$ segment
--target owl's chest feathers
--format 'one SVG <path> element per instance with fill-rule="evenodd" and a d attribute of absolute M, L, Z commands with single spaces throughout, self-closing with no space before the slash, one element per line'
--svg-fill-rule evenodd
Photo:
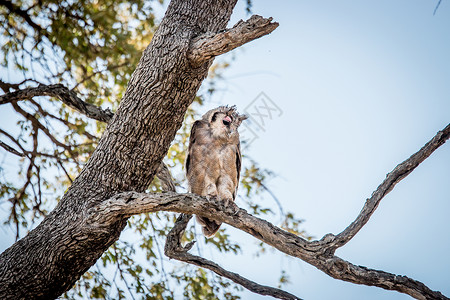
<path fill-rule="evenodd" d="M 216 136 L 206 127 L 197 127 L 195 134 L 192 138 L 189 151 L 189 156 L 188 179 L 190 191 L 201 195 L 217 194 L 222 197 L 230 198 L 234 195 L 238 182 L 238 177 L 237 162 L 239 138 L 238 133 Z"/>
<path fill-rule="evenodd" d="M 223 180 L 229 181 L 236 185 L 237 183 L 236 155 L 236 145 L 222 142 L 216 140 L 206 143 L 196 142 L 195 151 L 191 151 L 191 160 L 192 170 L 190 184 L 202 186 L 207 182 L 214 182 L 216 183 Z"/>
<path fill-rule="evenodd" d="M 225 170 L 228 174 L 231 170 L 229 169 L 233 166 L 236 159 L 236 152 L 235 145 L 226 143 L 222 143 L 218 141 L 208 144 L 198 145 L 201 150 L 201 156 L 195 159 L 209 172 L 213 171 L 217 173 Z"/>

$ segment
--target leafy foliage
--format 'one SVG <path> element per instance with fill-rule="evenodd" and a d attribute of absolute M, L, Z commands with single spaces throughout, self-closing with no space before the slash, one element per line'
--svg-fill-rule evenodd
<path fill-rule="evenodd" d="M 157 27 L 153 8 L 158 3 L 139 0 L 126 1 L 94 0 L 72 1 L 19 1 L 0 2 L 0 87 L 4 93 L 41 84 L 63 83 L 87 102 L 115 110 L 144 48 L 148 45 Z M 0 169 L 0 187 L 1 207 L 9 212 L 4 221 L 4 226 L 13 226 L 17 239 L 33 228 L 53 208 L 82 168 L 95 148 L 106 124 L 91 120 L 67 107 L 57 100 L 47 97 L 36 97 L 31 100 L 11 103 L 10 109 L 13 113 L 8 128 L 0 128 L 0 137 L 24 156 L 19 158 L 8 154 L 8 160 L 4 159 Z M 168 261 L 163 252 L 165 238 L 175 220 L 175 214 L 164 212 L 131 217 L 121 239 L 108 249 L 94 267 L 89 270 L 64 297 L 72 299 L 84 298 L 101 299 L 180 299 L 238 299 L 241 288 L 216 275 L 193 266 Z M 196 112 L 214 91 L 214 82 L 221 79 L 220 73 L 229 63 L 222 62 L 212 66 L 209 81 L 186 114 L 184 123 L 167 154 L 166 161 L 174 176 L 179 191 L 186 191 L 184 164 L 191 124 L 198 116 Z M 275 175 L 246 157 L 241 182 L 241 199 L 252 213 L 259 215 L 278 215 L 269 207 L 263 207 L 255 201 L 256 197 L 271 195 L 265 181 Z M 212 239 L 205 239 L 192 223 L 185 233 L 186 241 L 197 240 L 197 252 L 208 246 L 225 253 L 240 254 L 240 245 L 232 240 L 224 228 Z M 293 214 L 284 214 L 280 205 L 281 224 L 285 229 L 298 234 L 305 234 L 300 229 L 301 220 L 296 219 Z M 159 182 L 156 177 L 148 191 L 161 191 Z M 283 273 L 279 283 L 285 283 L 287 275 Z"/>

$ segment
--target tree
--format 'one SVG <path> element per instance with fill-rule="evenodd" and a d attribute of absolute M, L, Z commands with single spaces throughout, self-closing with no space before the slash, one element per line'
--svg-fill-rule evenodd
<path fill-rule="evenodd" d="M 422 149 L 395 169 L 380 186 L 366 204 L 358 219 L 339 235 L 328 235 L 318 241 L 309 242 L 295 235 L 282 230 L 241 210 L 237 215 L 222 211 L 213 203 L 195 195 L 167 193 L 142 194 L 151 182 L 161 161 L 183 120 L 183 116 L 207 73 L 212 57 L 275 29 L 276 25 L 269 20 L 253 16 L 249 21 L 238 24 L 228 31 L 223 32 L 235 3 L 217 3 L 172 1 L 163 21 L 141 60 L 129 83 L 120 105 L 109 124 L 88 162 L 55 209 L 33 230 L 1 255 L 2 267 L 2 278 L 7 284 L 3 285 L 5 298 L 9 295 L 29 297 L 55 297 L 70 288 L 75 282 L 119 236 L 129 216 L 140 213 L 165 210 L 213 217 L 245 231 L 289 255 L 303 259 L 335 278 L 397 290 L 419 298 L 446 298 L 439 293 L 432 291 L 419 282 L 406 278 L 353 265 L 335 256 L 334 251 L 349 241 L 368 220 L 381 199 L 404 177 L 448 139 L 450 130 L 449 126 L 439 133 Z M 166 245 L 166 253 L 171 257 L 203 266 L 232 279 L 256 292 L 270 294 L 289 299 L 296 297 L 279 290 L 259 286 L 220 268 L 211 262 L 192 256 L 187 252 L 192 243 L 182 248 L 179 240 L 189 218 L 182 214 L 171 232 Z M 60 86 L 50 86 L 51 91 L 80 111 L 102 116 L 104 122 L 112 116 L 108 113 L 80 102 L 74 95 Z M 17 107 L 17 101 L 35 92 L 39 95 L 51 95 L 48 88 L 43 86 L 12 92 L 2 96 L 2 103 L 10 102 Z M 21 274 L 13 279 L 11 274 Z M 44 269 L 31 268 L 38 265 Z"/>

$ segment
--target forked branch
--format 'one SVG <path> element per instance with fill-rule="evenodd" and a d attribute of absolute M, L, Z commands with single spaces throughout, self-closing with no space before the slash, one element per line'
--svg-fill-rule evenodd
<path fill-rule="evenodd" d="M 229 279 L 255 293 L 262 295 L 271 296 L 280 299 L 294 300 L 299 298 L 287 292 L 280 289 L 261 285 L 245 278 L 238 274 L 226 270 L 215 263 L 199 256 L 193 255 L 188 252 L 194 244 L 194 242 L 189 242 L 186 246 L 182 246 L 181 239 L 188 223 L 192 216 L 184 214 L 180 214 L 175 223 L 174 226 L 167 236 L 165 247 L 165 254 L 170 258 L 196 265 L 197 266 L 211 270 L 221 276 Z"/>

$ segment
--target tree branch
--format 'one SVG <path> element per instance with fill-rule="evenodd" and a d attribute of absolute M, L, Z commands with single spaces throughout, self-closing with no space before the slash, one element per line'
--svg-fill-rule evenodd
<path fill-rule="evenodd" d="M 25 117 L 34 123 L 36 123 L 40 129 L 44 131 L 49 138 L 57 145 L 69 150 L 71 149 L 57 140 L 50 133 L 38 120 L 28 113 L 24 111 L 13 102 L 26 99 L 31 99 L 36 96 L 48 96 L 57 97 L 65 104 L 90 118 L 103 122 L 109 122 L 112 118 L 114 114 L 108 109 L 104 110 L 101 108 L 83 101 L 72 91 L 60 84 L 50 85 L 45 85 L 41 84 L 37 87 L 26 88 L 24 89 L 10 92 L 0 96 L 0 105 L 10 103 L 12 103 L 15 109 Z M 171 180 L 170 172 L 164 162 L 161 162 L 156 175 L 161 181 L 164 190 L 175 191 L 175 186 L 172 179 Z M 68 125 L 73 125 L 62 119 L 56 117 L 44 111 L 40 105 L 33 101 L 42 115 L 52 117 Z M 0 146 L 12 153 L 20 156 L 24 156 L 24 153 L 20 153 L 16 151 L 11 151 L 12 148 L 2 142 Z M 95 139 L 97 138 L 87 132 L 84 133 L 88 138 Z M 18 88 L 19 84 L 15 85 L 8 85 L 8 89 L 11 87 Z M 5 90 L 7 84 L 3 83 Z"/>
<path fill-rule="evenodd" d="M 20 143 L 18 139 L 16 139 L 11 135 L 7 132 L 3 130 L 0 127 L 0 134 L 2 134 L 9 138 L 10 140 L 20 148 L 22 152 L 20 152 L 14 149 L 17 152 L 9 151 L 14 154 L 22 157 L 27 156 L 29 160 L 32 157 L 39 157 L 41 156 L 50 158 L 65 162 L 69 162 L 71 160 L 68 158 L 62 158 L 58 156 L 62 153 L 57 153 L 53 154 L 40 152 L 34 150 L 30 151 L 26 150 Z"/>
<path fill-rule="evenodd" d="M 417 299 L 442 300 L 450 300 L 441 293 L 430 289 L 423 283 L 405 276 L 397 275 L 379 270 L 372 269 L 362 266 L 355 265 L 334 255 L 328 258 L 324 257 L 320 259 L 319 264 L 315 266 L 333 278 L 358 284 L 368 285 L 369 286 L 376 286 L 388 290 L 395 290 L 402 293 L 407 294 Z"/>
<path fill-rule="evenodd" d="M 293 295 L 280 289 L 264 286 L 249 280 L 236 273 L 231 272 L 224 269 L 217 264 L 211 261 L 198 256 L 193 255 L 187 252 L 191 249 L 195 242 L 192 242 L 183 247 L 181 243 L 181 239 L 188 223 L 192 216 L 184 214 L 180 214 L 175 223 L 174 226 L 167 236 L 165 248 L 165 253 L 168 257 L 192 264 L 211 270 L 220 276 L 225 277 L 255 293 L 262 295 L 271 296 L 280 299 L 301 299 Z"/>
<path fill-rule="evenodd" d="M 224 269 L 217 264 L 211 261 L 198 256 L 193 255 L 187 252 L 194 246 L 195 241 L 190 243 L 183 247 L 181 241 L 184 232 L 189 221 L 192 217 L 192 215 L 180 214 L 177 219 L 172 229 L 167 236 L 164 251 L 165 255 L 173 259 L 196 265 L 200 267 L 208 269 L 214 272 L 220 276 L 225 277 L 255 293 L 271 296 L 280 299 L 301 299 L 280 289 L 264 286 L 245 278 L 236 273 L 231 272 Z M 161 163 L 156 176 L 160 179 L 162 185 L 162 189 L 167 192 L 176 192 L 175 186 L 168 167 L 163 163 Z"/>
<path fill-rule="evenodd" d="M 9 92 L 11 89 L 15 89 L 15 90 L 19 89 L 20 84 L 21 84 L 24 82 L 16 84 L 7 83 L 3 81 L 0 78 L 0 89 L 5 93 Z"/>
<path fill-rule="evenodd" d="M 433 15 L 435 15 L 441 3 L 441 0 L 439 0 L 434 10 Z"/>
<path fill-rule="evenodd" d="M 12 102 L 26 99 L 30 99 L 36 96 L 47 96 L 56 97 L 68 106 L 85 115 L 90 118 L 104 122 L 108 122 L 113 118 L 113 113 L 108 109 L 105 110 L 89 103 L 85 102 L 78 97 L 75 92 L 71 91 L 66 87 L 60 84 L 50 85 L 43 85 L 41 84 L 37 87 L 31 87 L 4 94 L 0 96 L 0 105 Z"/>
<path fill-rule="evenodd" d="M 24 157 L 26 155 L 22 153 L 21 153 L 12 147 L 8 145 L 2 141 L 0 139 L 0 147 L 4 148 L 5 150 L 18 156 Z"/>
<path fill-rule="evenodd" d="M 302 238 L 279 228 L 264 220 L 248 214 L 244 209 L 240 209 L 236 215 L 233 211 L 222 210 L 221 206 L 216 202 L 194 194 L 180 194 L 169 192 L 148 194 L 133 192 L 126 192 L 118 194 L 103 202 L 88 209 L 86 220 L 88 226 L 97 230 L 107 228 L 119 220 L 136 214 L 154 212 L 162 210 L 190 214 L 195 214 L 226 223 L 236 228 L 246 232 L 269 245 L 290 256 L 299 258 L 323 271 L 334 278 L 355 283 L 375 286 L 408 294 L 419 299 L 448 299 L 440 293 L 433 291 L 422 283 L 404 276 L 400 276 L 382 271 L 374 270 L 351 264 L 330 253 L 329 240 L 327 236 L 320 241 L 309 242 Z"/>
<path fill-rule="evenodd" d="M 366 200 L 365 204 L 355 221 L 350 224 L 345 230 L 336 236 L 332 248 L 336 249 L 344 245 L 354 237 L 357 233 L 368 221 L 376 209 L 381 200 L 395 187 L 395 185 L 407 176 L 421 163 L 450 138 L 450 123 L 444 129 L 440 131 L 427 143 L 417 152 L 400 164 L 395 167 L 391 172 L 387 174 L 385 179 L 372 194 L 370 198 Z"/>
<path fill-rule="evenodd" d="M 56 116 L 48 112 L 37 102 L 32 99 L 30 99 L 30 101 L 37 109 L 41 116 L 45 117 L 49 117 L 62 123 L 68 127 L 68 128 L 72 129 L 77 127 L 77 125 L 70 122 L 66 120 Z M 85 130 L 79 135 L 83 134 L 87 138 L 93 141 L 99 140 L 97 139 L 99 138 L 95 136 L 89 133 L 89 132 Z"/>
<path fill-rule="evenodd" d="M 245 21 L 240 20 L 233 28 L 217 33 L 205 33 L 193 39 L 190 46 L 190 52 L 187 54 L 189 59 L 193 65 L 200 65 L 213 57 L 230 51 L 244 44 L 268 34 L 277 28 L 279 24 L 275 22 L 272 23 L 272 18 L 267 18 L 267 19 L 257 15 L 253 15 L 249 20 Z"/>
<path fill-rule="evenodd" d="M 248 233 L 260 240 L 291 256 L 299 258 L 337 279 L 365 285 L 376 286 L 389 290 L 393 290 L 410 295 L 418 299 L 449 299 L 439 292 L 433 291 L 424 284 L 411 278 L 355 265 L 334 255 L 335 249 L 343 245 L 349 240 L 365 225 L 383 197 L 394 188 L 395 184 L 412 172 L 415 168 L 450 138 L 450 123 L 416 153 L 395 168 L 373 194 L 372 198 L 367 201 L 360 215 L 347 229 L 337 236 L 330 234 L 326 235 L 319 241 L 310 242 L 300 237 L 281 229 L 266 221 L 253 216 L 241 209 L 236 213 L 231 210 L 225 210 L 215 201 L 193 194 L 179 194 L 171 192 L 148 194 L 133 192 L 127 192 L 119 194 L 95 206 L 89 208 L 86 221 L 90 226 L 98 228 L 106 228 L 118 220 L 135 214 L 153 212 L 161 210 L 190 214 L 195 214 L 223 222 Z M 200 265 L 203 261 L 188 256 L 184 250 L 179 259 L 191 260 L 195 264 Z M 206 262 L 203 263 L 212 268 L 219 267 L 210 265 Z M 175 244 L 181 249 L 187 249 Z"/>

